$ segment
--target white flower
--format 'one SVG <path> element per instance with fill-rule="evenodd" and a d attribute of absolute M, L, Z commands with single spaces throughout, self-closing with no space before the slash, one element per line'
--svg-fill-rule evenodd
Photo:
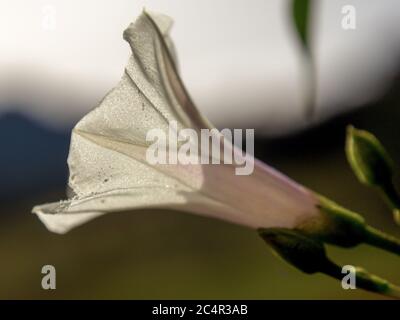
<path fill-rule="evenodd" d="M 73 194 L 69 200 L 36 206 L 33 210 L 51 232 L 63 233 L 89 220 L 106 213 L 141 208 L 169 208 L 213 217 L 254 228 L 294 228 L 311 220 L 320 214 L 317 208 L 318 199 L 312 192 L 297 184 L 273 169 L 247 155 L 248 159 L 255 161 L 253 174 L 246 176 L 235 175 L 236 164 L 204 165 L 183 164 L 151 165 L 146 161 L 146 150 L 150 144 L 146 140 L 146 133 L 155 127 L 168 131 L 168 123 L 175 120 L 180 128 L 191 128 L 198 130 L 211 127 L 207 120 L 195 108 L 178 75 L 173 45 L 168 35 L 172 22 L 164 15 L 144 13 L 124 31 L 124 37 L 131 46 L 132 54 L 121 80 L 94 110 L 84 117 L 73 129 L 68 163 L 70 171 L 69 184 Z M 242 153 L 232 146 L 235 153 Z"/>

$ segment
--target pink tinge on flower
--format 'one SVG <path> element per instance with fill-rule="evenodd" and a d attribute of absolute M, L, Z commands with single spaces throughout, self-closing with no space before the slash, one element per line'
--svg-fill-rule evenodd
<path fill-rule="evenodd" d="M 314 194 L 273 169 L 241 151 L 219 133 L 217 138 L 235 154 L 254 164 L 254 171 L 249 175 L 236 175 L 237 164 L 150 164 L 146 159 L 146 151 L 150 145 L 145 136 L 153 127 L 167 132 L 169 123 L 176 122 L 178 130 L 189 128 L 199 131 L 204 128 L 213 128 L 210 124 L 197 110 L 186 91 L 176 70 L 176 61 L 172 42 L 168 35 L 172 22 L 167 16 L 145 12 L 124 31 L 124 37 L 130 44 L 132 53 L 121 80 L 115 88 L 111 90 L 97 107 L 82 119 L 73 129 L 68 163 L 70 171 L 69 184 L 73 194 L 69 200 L 36 206 L 32 210 L 52 232 L 63 233 L 104 213 L 145 208 L 162 208 L 179 210 L 217 218 L 253 228 L 267 228 L 272 227 L 293 228 L 320 215 L 317 206 L 318 200 Z"/>

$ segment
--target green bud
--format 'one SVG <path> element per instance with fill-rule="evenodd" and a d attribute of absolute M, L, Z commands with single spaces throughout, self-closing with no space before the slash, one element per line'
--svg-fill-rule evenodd
<path fill-rule="evenodd" d="M 391 184 L 393 173 L 393 162 L 383 146 L 376 137 L 367 131 L 356 129 L 350 125 L 347 130 L 346 149 L 347 158 L 353 170 L 360 182 L 369 186 L 384 186 L 389 183 Z"/>
<path fill-rule="evenodd" d="M 347 132 L 346 147 L 347 158 L 350 164 L 359 181 L 368 186 L 376 187 L 381 191 L 383 196 L 393 212 L 395 223 L 400 224 L 399 210 L 400 206 L 400 197 L 393 183 L 393 162 L 386 150 L 376 137 L 367 131 L 356 129 L 350 125 Z"/>
<path fill-rule="evenodd" d="M 328 262 L 324 246 L 320 241 L 311 238 L 304 235 L 298 231 L 281 228 L 271 228 L 267 229 L 259 229 L 260 236 L 271 246 L 275 253 L 295 267 L 306 273 L 311 274 L 321 271 Z"/>
<path fill-rule="evenodd" d="M 275 253 L 287 262 L 298 269 L 308 274 L 312 274 L 320 272 L 336 279 L 342 282 L 343 277 L 342 268 L 330 260 L 326 254 L 325 248 L 322 242 L 304 234 L 300 231 L 293 230 L 282 228 L 268 228 L 258 230 L 260 236 L 271 246 Z M 386 280 L 368 272 L 364 268 L 356 267 L 356 287 L 362 289 L 396 298 L 400 298 L 400 288 L 394 285 Z"/>

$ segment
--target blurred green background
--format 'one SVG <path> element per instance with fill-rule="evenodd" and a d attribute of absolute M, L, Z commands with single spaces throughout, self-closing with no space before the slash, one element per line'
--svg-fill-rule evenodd
<path fill-rule="evenodd" d="M 269 249 L 254 231 L 212 219 L 181 213 L 162 211 L 141 211 L 133 213 L 108 214 L 72 231 L 64 236 L 50 233 L 31 212 L 32 205 L 65 197 L 63 189 L 58 187 L 51 192 L 39 190 L 11 200 L 2 199 L 0 210 L 0 299 L 70 299 L 315 299 L 379 299 L 383 297 L 359 290 L 343 290 L 339 282 L 322 275 L 309 276 L 301 273 L 274 256 Z M 391 216 L 376 192 L 359 184 L 348 166 L 343 149 L 346 124 L 351 123 L 357 127 L 369 130 L 376 134 L 399 163 L 400 155 L 400 146 L 398 122 L 400 118 L 400 81 L 395 81 L 391 90 L 377 102 L 358 110 L 341 116 L 305 132 L 284 138 L 268 140 L 260 138 L 256 139 L 255 152 L 257 156 L 308 187 L 364 215 L 369 223 L 400 237 L 400 231 L 394 224 Z M 356 248 L 346 250 L 329 246 L 329 254 L 337 263 L 363 266 L 369 270 L 396 283 L 400 283 L 400 258 L 382 251 L 363 245 Z M 48 291 L 41 289 L 41 267 L 47 264 L 55 265 L 57 272 L 57 289 Z"/>

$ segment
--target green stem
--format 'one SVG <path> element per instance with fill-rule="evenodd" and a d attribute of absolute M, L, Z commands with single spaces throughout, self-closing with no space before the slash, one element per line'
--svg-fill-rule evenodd
<path fill-rule="evenodd" d="M 368 244 L 372 245 L 399 255 L 400 255 L 400 240 L 397 238 L 393 236 L 387 234 L 381 231 L 370 226 L 366 226 L 365 229 L 365 237 L 364 242 Z"/>
<path fill-rule="evenodd" d="M 375 275 L 368 272 L 361 268 L 357 267 L 356 270 L 356 287 L 359 289 L 363 289 L 372 292 L 378 293 L 393 298 L 400 299 L 400 287 L 397 286 Z M 321 272 L 338 280 L 342 282 L 344 275 L 342 272 L 342 268 L 334 263 L 328 259 L 325 264 L 321 271 Z"/>
<path fill-rule="evenodd" d="M 267 228 L 258 230 L 259 234 L 274 250 L 277 254 L 290 264 L 300 270 L 308 274 L 313 274 L 319 272 L 332 277 L 340 281 L 346 276 L 342 272 L 342 268 L 327 257 L 325 247 L 321 241 L 310 236 L 305 235 L 303 232 L 299 231 L 282 228 Z M 381 278 L 358 267 L 353 271 L 355 272 L 356 288 L 362 289 L 400 299 L 400 288 Z M 365 233 L 370 243 L 394 252 L 400 254 L 400 241 L 385 234 L 371 227 L 366 227 Z"/>

